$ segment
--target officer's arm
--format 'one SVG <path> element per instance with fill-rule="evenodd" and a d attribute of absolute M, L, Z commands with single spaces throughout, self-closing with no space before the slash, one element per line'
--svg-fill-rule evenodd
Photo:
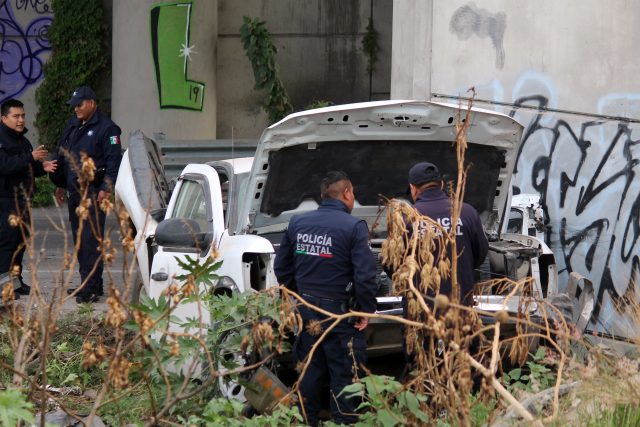
<path fill-rule="evenodd" d="M 488 241 L 480 218 L 476 211 L 473 209 L 472 214 L 472 247 L 474 262 L 474 268 L 479 268 L 484 261 L 488 251 Z"/>
<path fill-rule="evenodd" d="M 370 247 L 369 242 L 368 229 L 364 221 L 360 221 L 354 229 L 351 252 L 354 275 L 354 282 L 355 296 L 362 312 L 374 312 L 376 308 L 376 295 L 377 291 L 376 276 L 376 267 L 375 258 Z"/>
<path fill-rule="evenodd" d="M 52 160 L 57 161 L 57 167 L 55 171 L 49 174 L 50 180 L 59 188 L 66 189 L 67 185 L 65 173 L 65 152 L 63 148 L 65 142 L 69 136 L 75 120 L 73 115 L 67 122 L 63 131 L 62 136 L 58 144 L 52 157 Z"/>
<path fill-rule="evenodd" d="M 120 139 L 121 133 L 121 129 L 115 124 L 108 127 L 102 139 L 104 158 L 106 167 L 105 176 L 103 182 L 100 186 L 100 190 L 108 192 L 112 191 L 115 184 L 122 157 L 122 151 Z"/>
<path fill-rule="evenodd" d="M 49 179 L 59 188 L 66 188 L 67 186 L 65 172 L 65 166 L 64 164 L 65 160 L 64 155 L 60 154 L 60 148 L 57 148 L 56 152 L 59 153 L 51 157 L 53 161 L 57 161 L 57 167 L 55 171 L 49 173 Z"/>
<path fill-rule="evenodd" d="M 0 175 L 10 175 L 21 171 L 28 167 L 32 159 L 31 152 L 21 153 L 13 155 L 9 155 L 4 148 L 0 147 Z"/>
<path fill-rule="evenodd" d="M 274 271 L 279 283 L 292 290 L 296 291 L 295 276 L 295 272 L 293 244 L 289 236 L 288 229 L 283 235 L 274 263 Z"/>
<path fill-rule="evenodd" d="M 33 173 L 35 177 L 39 177 L 45 175 L 46 172 L 45 172 L 43 164 L 41 161 L 34 160 L 30 162 L 33 169 Z"/>

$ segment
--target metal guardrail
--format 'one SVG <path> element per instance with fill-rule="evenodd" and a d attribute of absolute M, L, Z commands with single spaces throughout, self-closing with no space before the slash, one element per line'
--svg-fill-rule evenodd
<path fill-rule="evenodd" d="M 162 154 L 162 159 L 164 166 L 164 170 L 167 180 L 171 180 L 177 177 L 185 166 L 190 163 L 205 163 L 210 161 L 253 156 L 255 152 L 258 141 L 245 139 L 237 140 L 222 139 L 216 140 L 166 140 L 156 136 L 154 139 L 160 147 Z"/>

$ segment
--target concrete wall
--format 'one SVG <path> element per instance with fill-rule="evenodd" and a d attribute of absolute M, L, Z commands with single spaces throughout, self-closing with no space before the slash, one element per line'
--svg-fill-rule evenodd
<path fill-rule="evenodd" d="M 122 127 L 125 142 L 131 130 L 140 129 L 148 135 L 159 132 L 164 133 L 168 139 L 214 139 L 216 135 L 216 68 L 215 63 L 217 28 L 217 0 L 186 0 L 180 3 L 191 4 L 191 15 L 187 16 L 184 6 L 178 6 L 174 3 L 150 0 L 138 0 L 134 2 L 116 1 L 113 5 L 113 36 L 112 119 Z M 159 5 L 157 25 L 157 37 L 152 37 L 151 9 Z M 155 62 L 151 42 L 156 43 L 158 55 Z M 184 45 L 192 50 L 186 61 L 186 73 Z M 189 34 L 188 44 L 184 39 L 185 32 Z M 160 95 L 158 79 L 162 86 Z"/>
<path fill-rule="evenodd" d="M 640 65 L 635 56 L 640 37 L 635 17 L 640 16 L 640 3 L 618 0 L 605 3 L 595 0 L 537 1 L 489 0 L 478 3 L 463 1 L 433 2 L 432 7 L 420 7 L 426 3 L 412 0 L 395 0 L 394 15 L 413 18 L 413 24 L 394 19 L 393 46 L 414 46 L 407 55 L 393 55 L 392 97 L 434 98 L 456 102 L 472 85 L 477 90 L 476 104 L 513 115 L 526 127 L 513 184 L 522 192 L 537 192 L 542 196 L 550 218 L 548 237 L 562 273 L 561 283 L 565 283 L 570 271 L 576 271 L 591 279 L 596 287 L 599 306 L 593 319 L 593 328 L 627 336 L 637 336 L 623 299 L 638 301 L 637 283 L 640 277 L 640 181 L 636 177 L 640 171 L 640 88 L 637 83 Z"/>
<path fill-rule="evenodd" d="M 256 17 L 264 20 L 278 50 L 277 58 L 282 79 L 296 110 L 302 109 L 312 101 L 327 100 L 337 104 L 375 99 L 389 99 L 392 3 L 388 0 L 277 0 L 247 0 L 243 1 L 219 0 L 219 23 L 217 75 L 218 83 L 218 138 L 229 138 L 233 135 L 237 138 L 257 138 L 267 124 L 267 114 L 261 108 L 266 93 L 253 90 L 254 80 L 249 61 L 245 54 L 240 41 L 239 32 L 243 16 Z M 371 87 L 366 69 L 366 58 L 360 48 L 370 14 L 374 16 L 374 26 L 379 33 L 378 42 L 381 48 Z"/>
<path fill-rule="evenodd" d="M 37 108 L 35 101 L 35 90 L 43 78 L 42 65 L 50 55 L 50 48 L 46 30 L 52 21 L 53 17 L 49 1 L 39 2 L 20 2 L 6 1 L 0 4 L 0 103 L 11 98 L 16 98 L 22 101 L 25 105 L 27 127 L 29 131 L 28 136 L 33 144 L 38 144 L 37 130 L 33 124 L 36 116 Z"/>

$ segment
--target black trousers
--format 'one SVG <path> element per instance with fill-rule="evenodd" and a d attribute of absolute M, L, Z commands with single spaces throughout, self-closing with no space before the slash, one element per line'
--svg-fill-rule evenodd
<path fill-rule="evenodd" d="M 349 399 L 344 395 L 338 396 L 343 388 L 351 383 L 355 372 L 361 364 L 366 363 L 366 345 L 364 331 L 356 330 L 353 325 L 343 321 L 331 331 L 316 350 L 304 377 L 301 379 L 299 389 L 302 396 L 308 424 L 315 427 L 318 423 L 318 414 L 322 407 L 323 400 L 321 394 L 324 385 L 329 384 L 330 392 L 329 402 L 333 421 L 339 424 L 350 424 L 357 421 L 356 410 L 359 402 L 353 399 Z M 294 344 L 293 354 L 296 362 L 303 362 L 321 334 L 313 337 L 307 330 L 307 326 L 311 320 L 323 321 L 325 317 L 305 307 L 300 307 L 300 313 L 305 325 L 304 330 L 298 335 Z M 338 314 L 345 312 L 345 305 L 339 301 L 333 301 L 320 298 L 316 298 L 303 294 L 303 298 L 313 304 L 330 312 Z M 323 322 L 324 328 L 332 323 Z"/>
<path fill-rule="evenodd" d="M 16 227 L 12 227 L 9 223 L 9 216 L 13 214 L 17 215 L 19 210 L 23 220 L 29 225 L 29 213 L 26 208 L 26 203 L 23 201 L 19 201 L 17 206 L 15 198 L 0 198 L 0 274 L 6 273 L 12 270 L 15 265 L 19 266 L 19 273 L 20 282 L 22 282 L 22 263 L 25 250 L 25 245 L 23 240 L 23 231 L 20 226 Z M 24 232 L 29 233 L 26 228 Z"/>
<path fill-rule="evenodd" d="M 97 203 L 97 193 L 90 196 L 94 203 L 90 206 L 88 216 L 82 223 L 82 229 L 80 235 L 80 244 L 77 254 L 82 287 L 78 294 L 84 294 L 97 293 L 103 291 L 103 281 L 102 277 L 103 269 L 103 264 L 102 253 L 100 249 L 101 239 L 104 234 L 105 222 L 105 213 L 98 207 L 94 205 Z M 80 202 L 80 196 L 77 194 L 70 194 L 68 203 L 69 219 L 73 237 L 74 245 L 77 245 L 78 233 L 81 222 L 76 212 Z"/>

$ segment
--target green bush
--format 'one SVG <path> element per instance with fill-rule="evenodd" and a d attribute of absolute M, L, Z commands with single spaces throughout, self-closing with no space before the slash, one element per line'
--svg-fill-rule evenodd
<path fill-rule="evenodd" d="M 102 21 L 103 12 L 99 1 L 52 0 L 51 4 L 54 11 L 54 19 L 48 31 L 48 35 L 52 49 L 51 58 L 43 65 L 44 80 L 36 91 L 36 101 L 38 108 L 35 124 L 40 136 L 40 143 L 46 146 L 50 151 L 56 147 L 66 122 L 72 111 L 66 104 L 74 88 L 83 85 L 89 85 L 95 89 L 103 77 L 109 63 L 107 50 L 103 43 L 105 31 Z"/>
<path fill-rule="evenodd" d="M 36 190 L 33 196 L 32 203 L 32 207 L 36 208 L 39 207 L 44 207 L 51 206 L 53 203 L 54 192 L 56 187 L 50 180 L 47 176 L 43 176 L 35 179 Z"/>

